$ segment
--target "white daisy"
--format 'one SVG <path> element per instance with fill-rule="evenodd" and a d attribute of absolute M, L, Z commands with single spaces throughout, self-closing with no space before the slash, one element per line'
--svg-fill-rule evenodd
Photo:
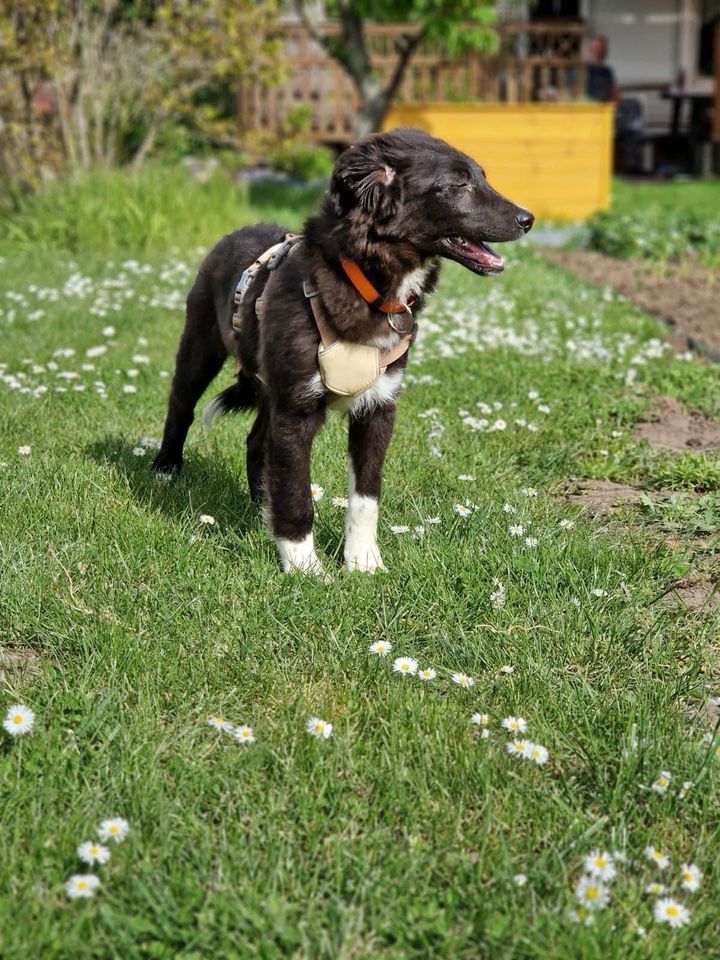
<path fill-rule="evenodd" d="M 534 498 L 538 496 L 538 490 L 533 487 L 526 487 L 521 490 L 522 494 L 529 498 Z"/>
<path fill-rule="evenodd" d="M 539 399 L 540 395 L 538 391 L 536 390 L 530 390 L 527 395 L 529 399 L 534 401 L 535 400 Z"/>
<path fill-rule="evenodd" d="M 427 525 L 441 525 L 442 521 L 441 517 L 437 516 L 432 517 L 428 516 L 428 517 L 424 518 L 424 523 Z"/>
<path fill-rule="evenodd" d="M 601 588 L 593 588 L 590 592 L 593 596 L 598 597 L 606 597 L 608 592 Z"/>
<path fill-rule="evenodd" d="M 29 456 L 32 451 L 31 445 L 23 445 L 19 446 L 17 451 L 19 455 L 25 456 Z"/>
<path fill-rule="evenodd" d="M 530 741 L 524 740 L 514 740 L 505 744 L 508 753 L 514 756 L 519 756 L 525 758 L 529 758 L 530 752 L 532 745 Z"/>
<path fill-rule="evenodd" d="M 575 525 L 574 521 L 567 519 L 562 519 L 559 523 L 559 527 L 563 529 L 572 529 Z"/>
<path fill-rule="evenodd" d="M 90 898 L 94 896 L 95 891 L 100 885 L 100 880 L 95 874 L 79 874 L 71 877 L 66 883 L 66 894 L 69 899 L 86 898 Z"/>
<path fill-rule="evenodd" d="M 678 800 L 684 800 L 693 784 L 693 781 L 684 781 L 682 786 L 678 794 Z"/>
<path fill-rule="evenodd" d="M 609 900 L 609 889 L 601 882 L 592 877 L 584 876 L 578 882 L 575 888 L 575 893 L 577 900 L 590 910 L 602 909 L 606 906 Z"/>
<path fill-rule="evenodd" d="M 3 725 L 4 729 L 12 736 L 19 736 L 29 733 L 32 729 L 34 724 L 35 718 L 34 712 L 28 707 L 22 704 L 14 704 L 8 710 Z"/>
<path fill-rule="evenodd" d="M 115 336 L 116 330 L 114 326 L 109 325 L 103 328 L 101 332 L 103 336 L 110 337 Z"/>
<path fill-rule="evenodd" d="M 683 889 L 693 892 L 699 889 L 703 875 L 700 869 L 694 864 L 682 864 L 681 869 L 681 885 Z"/>
<path fill-rule="evenodd" d="M 485 713 L 473 713 L 469 721 L 474 724 L 482 727 L 487 726 L 490 722 L 490 718 L 489 714 Z"/>
<path fill-rule="evenodd" d="M 530 746 L 529 758 L 539 765 L 543 765 L 549 760 L 549 752 L 546 747 L 532 742 Z"/>
<path fill-rule="evenodd" d="M 233 724 L 221 716 L 213 716 L 208 717 L 207 723 L 214 728 L 228 733 L 232 733 L 234 729 Z"/>
<path fill-rule="evenodd" d="M 527 876 L 523 873 L 518 873 L 513 877 L 513 881 L 517 887 L 524 887 L 527 883 Z"/>
<path fill-rule="evenodd" d="M 528 548 L 534 548 L 538 546 L 539 540 L 535 537 L 529 536 L 524 539 L 525 546 Z"/>
<path fill-rule="evenodd" d="M 666 891 L 666 886 L 658 882 L 650 882 L 645 888 L 645 892 L 650 895 L 655 896 L 662 896 Z"/>
<path fill-rule="evenodd" d="M 426 682 L 430 682 L 436 678 L 437 674 L 436 670 L 433 668 L 423 668 L 418 671 L 418 677 L 422 680 Z"/>
<path fill-rule="evenodd" d="M 391 525 L 390 530 L 395 534 L 405 534 L 410 532 L 410 527 L 405 525 Z"/>
<path fill-rule="evenodd" d="M 471 515 L 472 511 L 471 508 L 462 504 L 454 504 L 454 512 L 459 516 L 465 518 Z"/>
<path fill-rule="evenodd" d="M 216 520 L 213 516 L 205 514 L 201 514 L 198 521 L 201 525 L 208 526 L 212 526 L 216 525 Z"/>
<path fill-rule="evenodd" d="M 522 536 L 525 532 L 524 526 L 518 524 L 509 526 L 508 530 L 508 534 L 512 537 L 518 537 Z"/>
<path fill-rule="evenodd" d="M 80 844 L 77 849 L 77 856 L 84 862 L 90 865 L 96 863 L 103 864 L 108 862 L 110 858 L 110 852 L 109 848 L 93 841 L 87 841 Z"/>
<path fill-rule="evenodd" d="M 662 771 L 651 786 L 651 789 L 656 792 L 662 794 L 666 793 L 670 784 L 671 774 L 666 771 Z"/>
<path fill-rule="evenodd" d="M 586 873 L 603 881 L 610 881 L 616 876 L 616 869 L 611 854 L 605 851 L 595 850 L 590 853 L 584 860 L 584 868 Z"/>
<path fill-rule="evenodd" d="M 509 503 L 505 503 L 502 508 L 503 512 L 507 514 L 513 514 L 517 511 L 515 507 Z"/>
<path fill-rule="evenodd" d="M 347 509 L 348 505 L 348 498 L 344 497 L 336 496 L 331 497 L 331 505 L 336 508 Z"/>
<path fill-rule="evenodd" d="M 320 486 L 315 484 L 311 484 L 310 488 L 311 496 L 313 501 L 317 502 L 323 498 L 324 494 L 324 488 Z"/>
<path fill-rule="evenodd" d="M 393 670 L 401 674 L 408 675 L 415 675 L 418 669 L 418 663 L 415 659 L 408 657 L 397 657 L 393 663 Z"/>
<path fill-rule="evenodd" d="M 249 725 L 240 725 L 235 727 L 233 734 L 239 743 L 249 744 L 255 742 L 255 738 L 253 730 Z"/>
<path fill-rule="evenodd" d="M 673 928 L 679 928 L 690 922 L 690 914 L 687 908 L 677 901 L 671 898 L 663 898 L 656 901 L 654 908 L 654 918 L 657 923 L 666 923 Z"/>
<path fill-rule="evenodd" d="M 506 674 L 513 674 L 515 669 L 514 666 L 509 665 L 505 665 L 500 668 L 500 672 Z"/>
<path fill-rule="evenodd" d="M 116 842 L 121 842 L 126 838 L 130 830 L 129 822 L 122 818 L 111 818 L 101 822 L 98 831 L 100 838 L 105 841 L 112 840 Z"/>
<path fill-rule="evenodd" d="M 306 723 L 306 732 L 317 738 L 323 739 L 327 739 L 331 736 L 333 728 L 332 724 L 317 717 L 310 717 Z"/>
<path fill-rule="evenodd" d="M 458 685 L 466 689 L 470 688 L 475 684 L 475 680 L 471 677 L 461 672 L 456 672 L 451 675 L 452 681 Z"/>
<path fill-rule="evenodd" d="M 645 847 L 645 855 L 648 860 L 656 864 L 660 870 L 664 870 L 669 866 L 670 860 L 668 856 L 660 850 L 652 846 Z"/>
<path fill-rule="evenodd" d="M 137 387 L 131 384 L 124 384 L 122 387 L 122 392 L 126 394 L 133 394 L 137 393 Z"/>
<path fill-rule="evenodd" d="M 527 728 L 527 721 L 522 717 L 509 716 L 502 720 L 501 725 L 503 728 L 511 732 L 515 732 L 524 733 Z"/>
<path fill-rule="evenodd" d="M 386 640 L 381 640 L 376 641 L 370 645 L 369 652 L 377 655 L 383 657 L 387 656 L 393 648 L 393 644 Z"/>

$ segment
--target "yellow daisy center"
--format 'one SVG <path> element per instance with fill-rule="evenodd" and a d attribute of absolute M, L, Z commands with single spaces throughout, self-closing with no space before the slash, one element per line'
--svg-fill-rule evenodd
<path fill-rule="evenodd" d="M 82 881 L 78 881 L 77 887 L 81 890 L 86 889 L 88 885 L 87 881 L 81 880 Z"/>
<path fill-rule="evenodd" d="M 118 833 L 118 826 L 114 824 L 111 824 L 109 828 L 109 833 L 114 834 Z"/>
<path fill-rule="evenodd" d="M 322 731 L 324 726 L 323 723 L 319 722 L 317 723 L 316 723 L 314 728 L 317 732 L 321 732 Z"/>
<path fill-rule="evenodd" d="M 676 917 L 679 913 L 678 907 L 674 905 L 670 905 L 666 907 L 666 914 L 671 917 Z"/>
<path fill-rule="evenodd" d="M 693 875 L 691 872 L 687 871 L 683 873 L 683 880 L 685 881 L 689 881 L 693 879 Z"/>
<path fill-rule="evenodd" d="M 596 866 L 603 868 L 607 865 L 607 860 L 603 857 L 598 857 L 595 861 Z"/>
<path fill-rule="evenodd" d="M 401 669 L 404 671 L 410 670 L 409 669 L 409 664 L 405 664 L 407 663 L 403 664 L 402 665 Z"/>
<path fill-rule="evenodd" d="M 22 723 L 23 721 L 23 716 L 20 714 L 15 714 L 12 718 L 13 723 L 17 724 L 18 725 Z"/>
<path fill-rule="evenodd" d="M 98 854 L 99 850 L 100 849 L 96 846 L 92 846 L 90 849 L 90 854 L 94 856 Z"/>
<path fill-rule="evenodd" d="M 586 893 L 586 898 L 590 900 L 598 899 L 598 889 L 593 886 L 587 888 Z"/>

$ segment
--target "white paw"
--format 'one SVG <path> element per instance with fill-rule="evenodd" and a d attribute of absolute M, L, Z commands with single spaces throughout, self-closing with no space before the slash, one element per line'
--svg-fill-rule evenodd
<path fill-rule="evenodd" d="M 297 572 L 324 577 L 322 565 L 314 550 L 313 536 L 311 532 L 307 537 L 300 541 L 294 541 L 283 539 L 277 539 L 277 544 L 283 572 Z"/>
<path fill-rule="evenodd" d="M 345 552 L 345 564 L 348 570 L 370 573 L 374 573 L 378 570 L 386 570 L 377 546 L 375 545 L 370 546 L 366 544 L 351 548 L 346 547 Z"/>

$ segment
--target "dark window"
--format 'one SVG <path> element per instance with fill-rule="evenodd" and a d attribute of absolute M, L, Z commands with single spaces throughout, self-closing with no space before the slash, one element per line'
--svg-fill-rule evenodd
<path fill-rule="evenodd" d="M 537 0 L 537 2 L 533 3 L 530 10 L 530 21 L 555 19 L 556 18 L 565 19 L 578 19 L 580 14 L 579 5 L 579 0 Z"/>

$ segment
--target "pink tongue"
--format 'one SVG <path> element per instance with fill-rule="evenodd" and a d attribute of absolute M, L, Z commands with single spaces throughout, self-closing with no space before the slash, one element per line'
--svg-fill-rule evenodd
<path fill-rule="evenodd" d="M 500 269 L 503 265 L 503 258 L 489 250 L 486 246 L 470 241 L 466 241 L 467 248 L 472 251 L 475 259 L 481 264 Z"/>

